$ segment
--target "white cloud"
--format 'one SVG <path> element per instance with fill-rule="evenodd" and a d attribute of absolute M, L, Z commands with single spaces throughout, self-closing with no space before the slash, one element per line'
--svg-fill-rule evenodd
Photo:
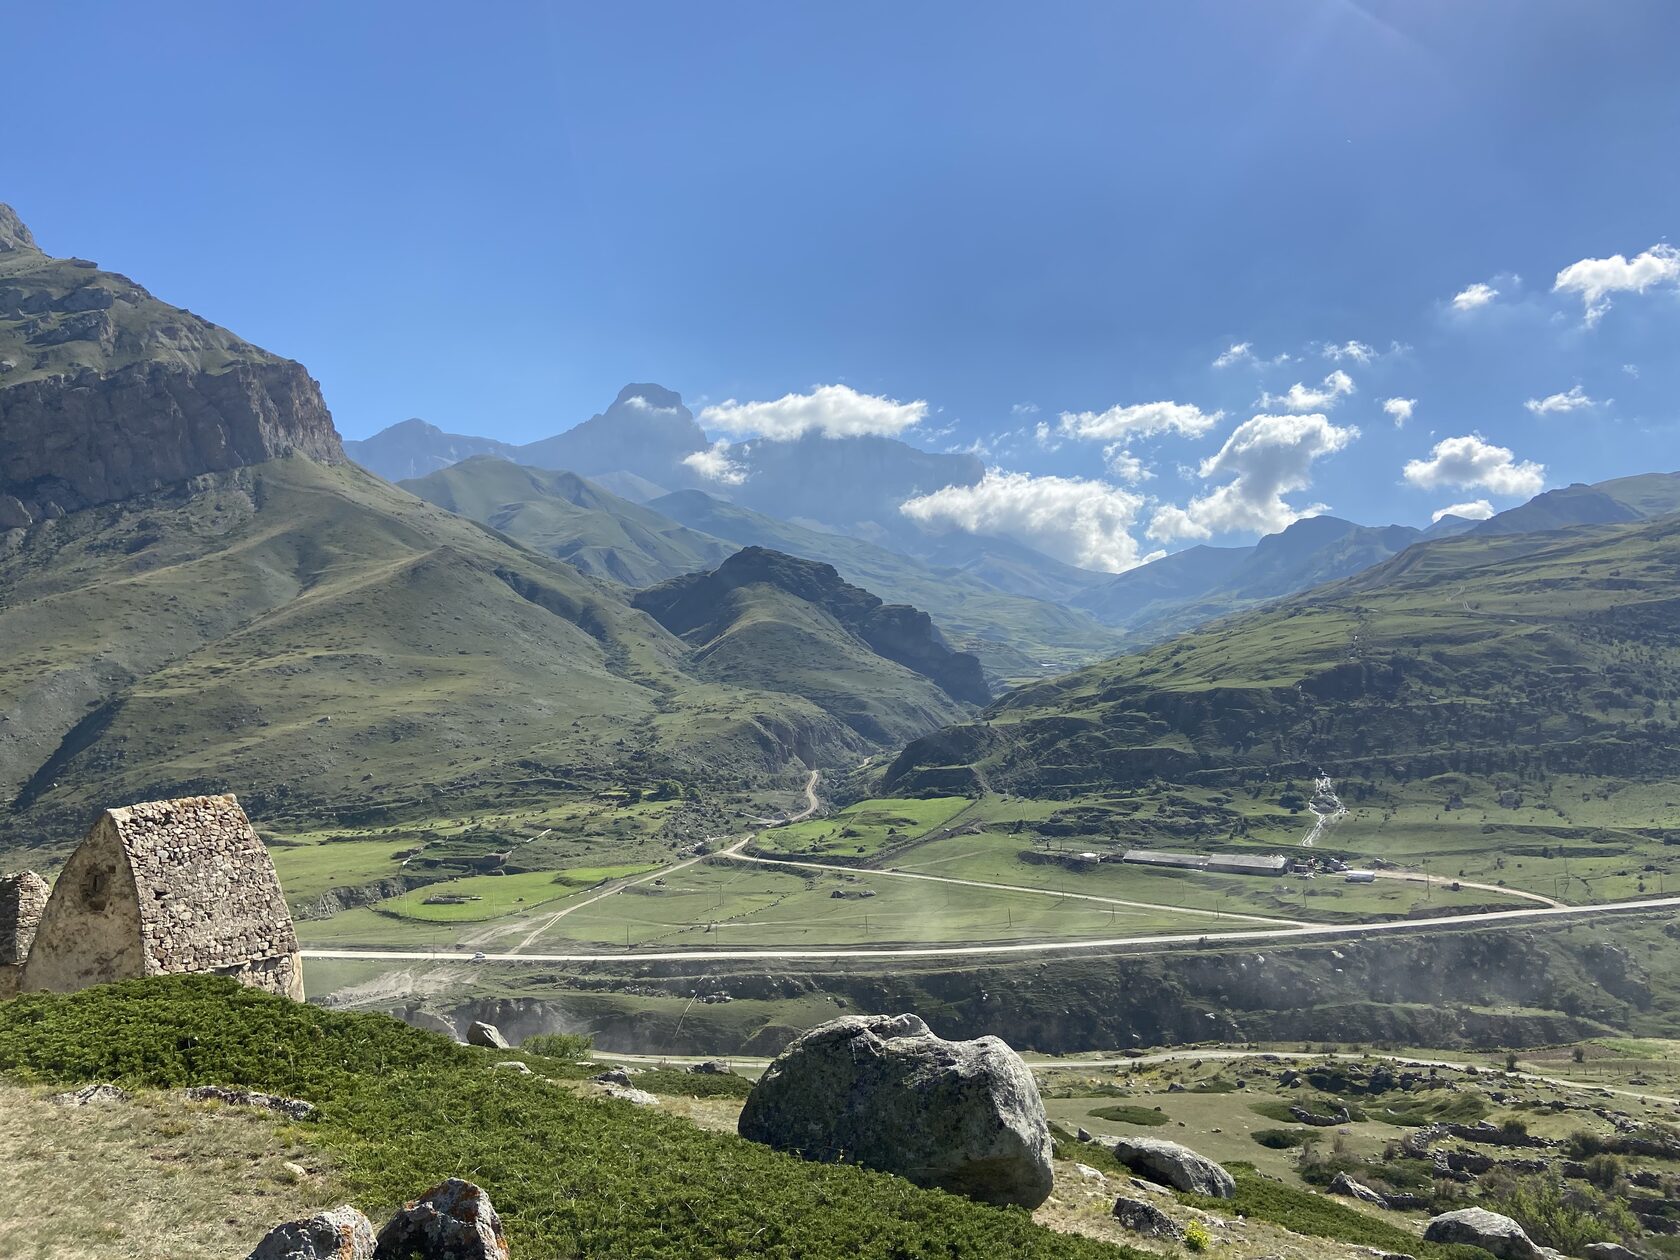
<path fill-rule="evenodd" d="M 1011 408 L 1011 413 L 1018 417 L 1027 417 L 1037 415 L 1041 409 L 1036 403 L 1028 402 L 1014 403 Z"/>
<path fill-rule="evenodd" d="M 1403 475 L 1409 483 L 1427 489 L 1442 487 L 1483 488 L 1495 494 L 1526 497 L 1538 493 L 1544 483 L 1545 466 L 1532 461 L 1517 462 L 1511 449 L 1489 443 L 1475 434 L 1441 440 L 1433 447 L 1429 460 L 1413 459 L 1404 466 Z"/>
<path fill-rule="evenodd" d="M 1447 516 L 1453 516 L 1469 520 L 1485 520 L 1494 515 L 1494 508 L 1487 499 L 1478 499 L 1473 501 L 1455 504 L 1439 509 L 1432 514 L 1432 523 L 1437 523 Z"/>
<path fill-rule="evenodd" d="M 679 408 L 674 406 L 657 406 L 641 395 L 632 395 L 624 400 L 624 405 L 634 410 L 654 415 L 679 415 Z"/>
<path fill-rule="evenodd" d="M 1340 345 L 1326 344 L 1320 348 L 1323 356 L 1337 362 L 1350 359 L 1363 365 L 1370 363 L 1377 353 L 1370 345 L 1356 340 L 1350 340 Z"/>
<path fill-rule="evenodd" d="M 1640 376 L 1640 370 L 1637 364 L 1631 363 L 1625 363 L 1621 365 L 1621 370 L 1630 377 L 1637 378 Z"/>
<path fill-rule="evenodd" d="M 902 513 L 924 524 L 949 524 L 970 532 L 1010 534 L 1058 559 L 1097 570 L 1119 573 L 1155 557 L 1142 555 L 1130 531 L 1144 500 L 1140 496 L 1098 480 L 1053 476 L 1038 476 L 992 468 L 976 486 L 950 486 L 901 504 Z"/>
<path fill-rule="evenodd" d="M 863 436 L 896 436 L 927 418 L 928 404 L 921 400 L 905 403 L 881 396 L 862 394 L 846 385 L 818 386 L 806 394 L 788 394 L 777 400 L 740 403 L 733 399 L 703 409 L 698 420 L 705 427 L 739 435 L 755 435 L 775 441 L 792 440 L 813 432 L 831 438 Z"/>
<path fill-rule="evenodd" d="M 1642 293 L 1655 286 L 1680 281 L 1680 251 L 1668 244 L 1658 244 L 1629 260 L 1620 254 L 1601 259 L 1581 259 L 1557 273 L 1553 292 L 1572 292 L 1579 295 L 1583 303 L 1586 324 L 1595 325 L 1610 305 L 1609 296 L 1614 293 L 1629 292 Z"/>
<path fill-rule="evenodd" d="M 1606 400 L 1602 403 L 1586 395 L 1582 387 L 1578 383 L 1566 392 L 1552 394 L 1543 398 L 1529 398 L 1524 405 L 1529 411 L 1537 415 L 1563 413 L 1606 405 L 1611 400 Z"/>
<path fill-rule="evenodd" d="M 1333 425 L 1324 414 L 1296 415 L 1258 414 L 1238 426 L 1217 453 L 1202 462 L 1196 472 L 1204 479 L 1231 478 L 1224 484 L 1182 506 L 1166 505 L 1155 511 L 1148 529 L 1149 537 L 1161 540 L 1210 537 L 1216 534 L 1241 531 L 1277 532 L 1296 520 L 1326 510 L 1321 503 L 1297 509 L 1282 496 L 1309 488 L 1313 462 L 1343 449 L 1359 435 L 1357 427 Z"/>
<path fill-rule="evenodd" d="M 1145 437 L 1169 431 L 1192 437 L 1204 434 L 1223 417 L 1224 412 L 1205 413 L 1193 404 L 1160 401 L 1156 402 L 1111 407 L 1102 412 L 1063 412 L 1060 416 L 1060 431 L 1072 437 L 1094 440 L 1109 440 Z"/>
<path fill-rule="evenodd" d="M 1111 473 L 1128 484 L 1134 484 L 1152 478 L 1153 474 L 1141 459 L 1117 443 L 1104 448 L 1103 453 L 1106 464 Z"/>
<path fill-rule="evenodd" d="M 747 471 L 729 458 L 729 443 L 721 438 L 708 449 L 689 454 L 683 458 L 682 463 L 703 477 L 730 486 L 740 485 L 746 480 Z"/>
<path fill-rule="evenodd" d="M 1035 424 L 1033 432 L 1034 439 L 1038 446 L 1048 451 L 1053 452 L 1059 450 L 1062 444 L 1054 435 L 1054 431 L 1049 423 L 1045 421 L 1040 421 Z"/>
<path fill-rule="evenodd" d="M 1467 312 L 1489 304 L 1499 296 L 1500 290 L 1484 282 L 1476 282 L 1457 293 L 1451 300 L 1452 309 L 1461 312 Z"/>
<path fill-rule="evenodd" d="M 1384 412 L 1393 419 L 1396 427 L 1402 427 L 1412 418 L 1416 403 L 1415 399 L 1392 397 L 1384 400 L 1381 405 Z"/>
<path fill-rule="evenodd" d="M 1280 408 L 1295 412 L 1307 412 L 1331 408 L 1344 396 L 1355 392 L 1354 382 L 1344 371 L 1337 369 L 1326 376 L 1318 389 L 1310 388 L 1299 382 L 1295 383 L 1283 395 L 1263 394 L 1259 406 L 1267 408 Z"/>
<path fill-rule="evenodd" d="M 1221 369 L 1233 366 L 1239 363 L 1254 362 L 1255 358 L 1251 342 L 1241 342 L 1232 344 L 1213 360 L 1212 366 L 1217 369 Z"/>

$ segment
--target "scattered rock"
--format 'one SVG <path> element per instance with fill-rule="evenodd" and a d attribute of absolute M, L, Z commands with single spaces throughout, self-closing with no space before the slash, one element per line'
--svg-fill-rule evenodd
<path fill-rule="evenodd" d="M 281 1167 L 296 1181 L 300 1182 L 307 1179 L 310 1174 L 302 1165 L 292 1161 L 285 1161 Z"/>
<path fill-rule="evenodd" d="M 1076 1140 L 1082 1143 L 1088 1143 L 1092 1141 L 1093 1137 L 1088 1130 L 1080 1126 L 1076 1132 Z"/>
<path fill-rule="evenodd" d="M 467 1044 L 481 1047 L 499 1049 L 511 1049 L 510 1045 L 501 1032 L 495 1025 L 480 1021 L 475 1021 L 469 1025 L 466 1037 Z"/>
<path fill-rule="evenodd" d="M 1220 1165 L 1179 1144 L 1159 1139 L 1141 1138 L 1118 1138 L 1113 1150 L 1120 1162 L 1139 1175 L 1186 1192 L 1212 1197 L 1231 1198 L 1235 1192 L 1235 1183 L 1230 1173 Z"/>
<path fill-rule="evenodd" d="M 532 1074 L 531 1068 L 526 1064 L 520 1061 L 510 1060 L 506 1061 L 499 1061 L 493 1064 L 494 1069 L 504 1069 L 527 1075 Z"/>
<path fill-rule="evenodd" d="M 317 1109 L 314 1104 L 304 1100 L 230 1087 L 210 1085 L 191 1087 L 184 1091 L 185 1096 L 192 1101 L 218 1101 L 226 1104 L 251 1106 L 271 1110 L 298 1121 L 314 1118 Z"/>
<path fill-rule="evenodd" d="M 651 1093 L 637 1088 L 610 1083 L 603 1086 L 606 1096 L 640 1106 L 656 1106 L 659 1100 Z"/>
<path fill-rule="evenodd" d="M 1586 1260 L 1639 1260 L 1637 1253 L 1622 1245 L 1611 1242 L 1601 1242 L 1586 1245 L 1581 1252 Z"/>
<path fill-rule="evenodd" d="M 271 1230 L 248 1256 L 247 1260 L 374 1260 L 375 1240 L 371 1222 L 353 1206 L 345 1205 L 318 1214 L 311 1218 L 284 1223 Z"/>
<path fill-rule="evenodd" d="M 97 1083 L 72 1091 L 52 1095 L 50 1101 L 61 1106 L 74 1106 L 78 1107 L 130 1102 L 133 1095 L 112 1083 Z"/>
<path fill-rule="evenodd" d="M 1384 1208 L 1390 1206 L 1386 1197 L 1372 1188 L 1354 1179 L 1345 1172 L 1339 1172 L 1327 1186 L 1329 1193 L 1349 1197 Z"/>
<path fill-rule="evenodd" d="M 729 1062 L 722 1060 L 710 1060 L 692 1065 L 689 1070 L 692 1074 L 705 1075 L 732 1075 L 732 1067 Z"/>
<path fill-rule="evenodd" d="M 1053 1190 L 1052 1143 L 1046 1114 L 1032 1075 L 1016 1053 L 995 1036 L 954 1043 L 935 1036 L 918 1016 L 848 1016 L 817 1026 L 789 1044 L 750 1092 L 737 1127 L 742 1136 L 822 1162 L 855 1162 L 990 1203 L 1038 1207 Z"/>
<path fill-rule="evenodd" d="M 1428 1222 L 1423 1236 L 1425 1241 L 1443 1243 L 1462 1243 L 1480 1247 L 1503 1260 L 1539 1260 L 1540 1251 L 1517 1222 L 1508 1217 L 1480 1208 L 1461 1209 L 1436 1216 Z"/>
<path fill-rule="evenodd" d="M 632 1085 L 631 1078 L 627 1070 L 621 1067 L 611 1069 L 591 1078 L 595 1083 L 628 1086 Z"/>
<path fill-rule="evenodd" d="M 1105 1175 L 1098 1169 L 1082 1163 L 1075 1163 L 1075 1169 L 1082 1179 L 1089 1181 L 1106 1181 Z"/>
<path fill-rule="evenodd" d="M 509 1251 L 499 1218 L 487 1194 L 478 1185 L 454 1177 L 430 1189 L 397 1212 L 378 1234 L 374 1258 L 380 1260 L 509 1260 Z"/>
<path fill-rule="evenodd" d="M 1113 1215 L 1123 1228 L 1146 1237 L 1177 1240 L 1182 1238 L 1183 1230 L 1176 1222 L 1158 1207 L 1145 1201 L 1122 1196 L 1117 1198 L 1112 1210 Z"/>

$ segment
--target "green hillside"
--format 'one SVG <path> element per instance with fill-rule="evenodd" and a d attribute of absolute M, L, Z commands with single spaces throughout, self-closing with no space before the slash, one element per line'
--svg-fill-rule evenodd
<path fill-rule="evenodd" d="M 586 573 L 639 588 L 685 573 L 713 568 L 736 548 L 685 527 L 652 510 L 614 495 L 578 475 L 524 466 L 491 456 L 478 456 L 401 485 L 406 489 L 434 504 L 497 529 L 539 551 L 564 560 Z"/>
<path fill-rule="evenodd" d="M 862 540 L 777 519 L 696 490 L 684 490 L 649 502 L 648 507 L 699 532 L 743 546 L 759 546 L 833 565 L 847 582 L 860 586 L 893 603 L 911 604 L 928 612 L 955 646 L 978 655 L 990 675 L 1007 681 L 1041 677 L 1049 670 L 1070 668 L 1117 648 L 1120 638 L 1085 612 L 1047 600 L 1006 593 L 969 573 L 934 566 Z"/>
<path fill-rule="evenodd" d="M 1306 808 L 1316 772 L 1332 775 L 1353 815 L 1324 842 L 1395 859 L 1408 847 L 1550 894 L 1554 877 L 1595 880 L 1588 893 L 1637 895 L 1665 839 L 1680 839 L 1680 817 L 1669 781 L 1680 769 L 1680 518 L 1528 536 L 1462 536 L 1414 548 L 1358 576 L 1002 698 L 978 722 L 943 730 L 909 746 L 885 774 L 885 786 L 899 793 L 978 788 L 1097 802 L 1085 829 L 1124 832 L 1118 797 L 1144 793 L 1196 835 L 1298 843 L 1314 819 Z M 1503 852 L 1526 870 L 1506 869 Z"/>
<path fill-rule="evenodd" d="M 692 1260 L 707 1257 L 988 1260 L 1001 1256 L 1048 1260 L 1142 1260 L 1136 1250 L 1043 1229 L 1023 1210 L 994 1208 L 849 1164 L 815 1164 L 630 1103 L 580 1097 L 571 1087 L 596 1068 L 533 1054 L 466 1047 L 383 1016 L 336 1013 L 263 995 L 221 979 L 170 977 L 97 988 L 66 996 L 28 995 L 0 1005 L 0 1071 L 53 1082 L 117 1081 L 136 1089 L 229 1084 L 308 1099 L 319 1115 L 286 1136 L 320 1151 L 340 1173 L 342 1192 L 377 1221 L 443 1177 L 461 1176 L 482 1185 L 501 1214 L 514 1257 L 611 1256 Z M 694 1088 L 707 1082 L 664 1072 L 671 1086 Z M 495 1069 L 495 1060 L 527 1063 L 530 1074 Z"/>
<path fill-rule="evenodd" d="M 961 716 L 965 703 L 983 702 L 990 694 L 976 658 L 949 650 L 925 614 L 905 606 L 886 606 L 872 594 L 842 582 L 832 567 L 755 547 L 742 549 L 713 572 L 677 578 L 637 594 L 633 602 L 691 647 L 694 672 L 719 684 L 778 691 L 805 698 L 842 720 L 871 746 L 896 745 Z"/>
<path fill-rule="evenodd" d="M 114 802 L 233 787 L 268 822 L 423 815 L 444 798 L 453 813 L 530 791 L 548 794 L 632 780 L 712 781 L 781 771 L 796 754 L 832 763 L 856 746 L 853 733 L 808 701 L 786 694 L 718 687 L 686 672 L 684 644 L 574 570 L 421 501 L 356 468 L 292 458 L 209 476 L 170 490 L 72 514 L 29 533 L 0 559 L 0 775 L 11 845 L 69 844 L 98 807 Z"/>

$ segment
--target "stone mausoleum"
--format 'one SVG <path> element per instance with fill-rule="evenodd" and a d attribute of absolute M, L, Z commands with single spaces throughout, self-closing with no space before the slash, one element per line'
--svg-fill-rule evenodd
<path fill-rule="evenodd" d="M 143 803 L 105 811 L 68 861 L 39 914 L 17 986 L 21 991 L 71 991 L 97 984 L 161 974 L 206 973 L 229 975 L 244 984 L 299 1000 L 303 999 L 302 966 L 293 923 L 271 860 L 236 798 L 230 794 Z M 0 884 L 0 952 L 6 948 L 4 919 L 8 884 Z"/>

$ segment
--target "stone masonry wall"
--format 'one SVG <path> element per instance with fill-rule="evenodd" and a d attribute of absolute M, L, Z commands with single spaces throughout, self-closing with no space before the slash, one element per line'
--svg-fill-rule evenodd
<path fill-rule="evenodd" d="M 49 886 L 43 878 L 33 871 L 12 875 L 0 876 L 0 965 L 21 965 L 26 959 L 49 894 Z"/>

